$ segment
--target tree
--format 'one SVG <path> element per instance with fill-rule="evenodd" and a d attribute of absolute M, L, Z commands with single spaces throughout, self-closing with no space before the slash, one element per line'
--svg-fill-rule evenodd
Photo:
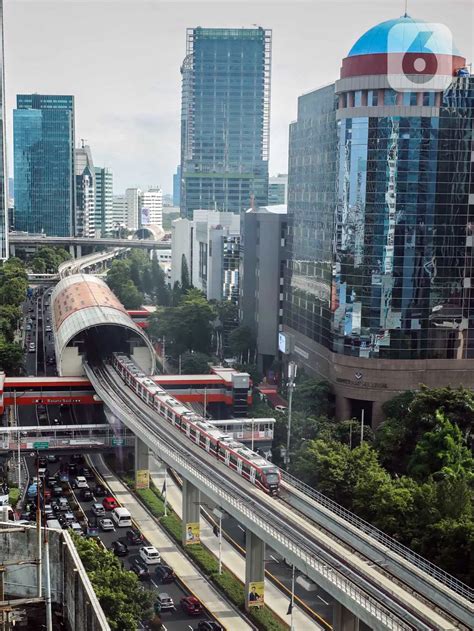
<path fill-rule="evenodd" d="M 185 292 L 191 288 L 192 286 L 190 279 L 189 269 L 187 261 L 185 254 L 182 255 L 181 276 L 181 287 L 183 292 Z"/>
<path fill-rule="evenodd" d="M 57 272 L 59 265 L 63 262 L 71 258 L 69 253 L 65 249 L 58 247 L 53 248 L 48 246 L 44 246 L 39 248 L 31 260 L 31 268 L 34 273 L 53 273 Z"/>
<path fill-rule="evenodd" d="M 256 341 L 255 336 L 251 328 L 246 325 L 240 325 L 231 332 L 229 336 L 229 344 L 231 352 L 238 358 L 240 359 L 241 363 L 249 360 L 249 357 L 253 355 L 256 348 Z"/>
<path fill-rule="evenodd" d="M 452 479 L 462 478 L 472 480 L 474 476 L 474 458 L 465 444 L 460 428 L 456 425 L 450 422 L 442 412 L 438 411 L 436 415 L 436 426 L 430 431 L 425 432 L 420 438 L 408 463 L 407 469 L 409 474 L 419 480 L 423 480 L 433 475 L 439 478 L 446 477 Z"/>
<path fill-rule="evenodd" d="M 190 289 L 181 299 L 177 306 L 160 309 L 149 318 L 149 333 L 156 339 L 165 337 L 167 350 L 175 358 L 187 351 L 192 351 L 209 354 L 211 346 L 211 322 L 214 318 L 214 313 L 211 307 L 201 292 L 195 289 Z"/>
<path fill-rule="evenodd" d="M 129 280 L 122 286 L 120 290 L 116 293 L 126 309 L 138 309 L 142 306 L 143 302 L 143 294 L 138 290 L 133 281 Z"/>
<path fill-rule="evenodd" d="M 170 303 L 170 293 L 166 283 L 165 275 L 163 270 L 159 264 L 156 253 L 154 251 L 151 264 L 151 275 L 153 291 L 157 304 L 161 306 L 168 306 Z"/>
<path fill-rule="evenodd" d="M 293 399 L 293 405 L 295 409 L 319 416 L 326 416 L 328 417 L 333 415 L 333 397 L 330 384 L 326 381 L 321 381 L 305 376 L 303 380 L 299 380 L 295 389 Z"/>
<path fill-rule="evenodd" d="M 140 621 L 151 615 L 152 595 L 150 591 L 142 589 L 135 574 L 122 568 L 117 558 L 110 552 L 99 547 L 95 541 L 73 535 L 74 542 L 82 562 L 88 574 L 96 594 L 112 630 L 117 631 L 123 631 L 137 628 Z"/>
<path fill-rule="evenodd" d="M 12 342 L 6 340 L 4 336 L 0 335 L 0 370 L 1 370 L 8 374 L 14 374 L 19 372 L 23 362 L 23 351 L 20 344 Z"/>
<path fill-rule="evenodd" d="M 211 357 L 208 355 L 199 352 L 195 353 L 185 352 L 181 357 L 181 374 L 209 374 L 209 364 L 211 361 Z"/>

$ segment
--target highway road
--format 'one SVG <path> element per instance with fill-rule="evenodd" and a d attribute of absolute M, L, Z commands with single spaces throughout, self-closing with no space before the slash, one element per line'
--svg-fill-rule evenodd
<path fill-rule="evenodd" d="M 188 631 L 195 628 L 200 620 L 209 620 L 213 618 L 205 613 L 198 616 L 188 616 L 180 607 L 180 599 L 190 594 L 179 581 L 164 585 L 160 585 L 154 574 L 154 566 L 150 565 L 151 581 L 143 581 L 143 586 L 156 596 L 160 593 L 165 592 L 169 594 L 174 602 L 176 609 L 162 612 L 162 622 L 169 631 Z M 116 528 L 112 531 L 100 532 L 100 538 L 105 548 L 110 550 L 113 542 L 118 541 L 126 543 L 125 535 L 127 528 Z M 102 497 L 95 497 L 90 501 L 81 500 L 80 494 L 71 489 L 86 518 L 91 525 L 97 525 L 97 519 L 91 509 L 93 502 L 102 502 Z M 133 561 L 138 557 L 139 546 L 130 546 L 128 555 L 120 558 L 125 569 L 130 569 Z M 61 456 L 57 463 L 48 463 L 48 470 L 51 475 L 55 474 L 61 466 L 66 467 L 71 461 L 69 457 Z M 26 458 L 30 476 L 36 475 L 36 458 L 30 456 Z M 97 480 L 89 480 L 90 489 L 96 488 Z M 111 514 L 107 511 L 105 517 L 110 518 Z M 146 629 L 146 623 L 143 622 L 142 628 Z M 40 455 L 47 455 L 47 449 Z M 81 466 L 79 463 L 79 472 Z"/>

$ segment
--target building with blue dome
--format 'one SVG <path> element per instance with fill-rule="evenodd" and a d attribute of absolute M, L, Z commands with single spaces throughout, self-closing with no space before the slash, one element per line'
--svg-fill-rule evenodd
<path fill-rule="evenodd" d="M 337 414 L 340 419 L 364 416 L 366 422 L 377 424 L 383 418 L 382 404 L 399 393 L 424 383 L 429 386 L 461 385 L 474 388 L 474 285 L 473 254 L 474 223 L 473 140 L 474 82 L 466 69 L 466 60 L 453 45 L 448 29 L 405 16 L 373 26 L 356 41 L 342 62 L 340 77 L 332 84 L 299 97 L 297 121 L 290 126 L 288 205 L 288 263 L 285 277 L 283 333 L 288 354 L 282 359 L 296 361 L 304 370 L 330 382 L 335 393 Z"/>

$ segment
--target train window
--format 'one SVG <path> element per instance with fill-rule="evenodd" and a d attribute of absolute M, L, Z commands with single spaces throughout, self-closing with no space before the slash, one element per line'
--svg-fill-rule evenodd
<path fill-rule="evenodd" d="M 256 469 L 253 467 L 251 467 L 250 472 L 250 482 L 253 484 L 255 484 L 256 474 Z"/>

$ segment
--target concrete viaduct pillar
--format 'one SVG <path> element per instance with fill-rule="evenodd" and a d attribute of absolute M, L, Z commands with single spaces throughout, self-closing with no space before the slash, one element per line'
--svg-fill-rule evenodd
<path fill-rule="evenodd" d="M 183 479 L 182 494 L 182 539 L 183 545 L 188 545 L 200 542 L 200 492 L 198 488 L 185 479 Z"/>
<path fill-rule="evenodd" d="M 265 557 L 265 542 L 259 538 L 249 530 L 247 528 L 246 535 L 246 561 L 245 584 L 245 609 L 248 611 L 251 607 L 263 606 L 264 602 Z"/>
<path fill-rule="evenodd" d="M 359 619 L 350 611 L 346 607 L 340 603 L 335 602 L 333 609 L 333 631 L 359 631 Z"/>
<path fill-rule="evenodd" d="M 149 488 L 149 450 L 148 445 L 137 437 L 135 437 L 135 483 L 137 489 Z"/>

